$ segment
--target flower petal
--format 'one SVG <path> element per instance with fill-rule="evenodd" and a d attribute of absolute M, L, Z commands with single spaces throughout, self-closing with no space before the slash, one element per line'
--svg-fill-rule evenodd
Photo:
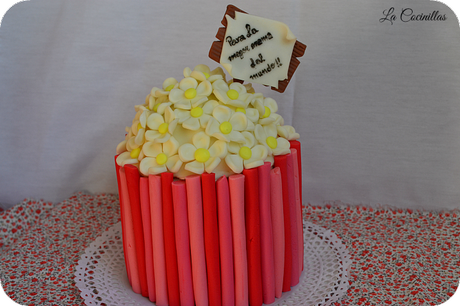
<path fill-rule="evenodd" d="M 276 113 L 278 110 L 278 106 L 275 100 L 269 97 L 268 97 L 264 99 L 264 106 L 266 106 L 270 109 L 272 113 Z"/>
<path fill-rule="evenodd" d="M 230 133 L 226 135 L 229 140 L 234 142 L 243 143 L 245 142 L 245 139 L 241 133 L 242 132 L 235 131 L 231 131 Z"/>
<path fill-rule="evenodd" d="M 145 140 L 144 133 L 145 133 L 145 129 L 144 128 L 140 128 L 135 138 L 134 142 L 138 145 L 139 145 L 139 146 L 143 144 Z"/>
<path fill-rule="evenodd" d="M 210 144 L 210 137 L 204 132 L 199 132 L 193 136 L 192 141 L 193 144 L 197 149 L 201 148 L 208 149 Z"/>
<path fill-rule="evenodd" d="M 165 122 L 169 124 L 169 123 L 175 119 L 175 115 L 173 109 L 172 111 L 171 107 L 167 107 L 165 110 L 164 114 L 164 118 Z"/>
<path fill-rule="evenodd" d="M 255 137 L 258 141 L 260 143 L 264 144 L 267 137 L 264 128 L 259 124 L 258 123 L 255 127 L 254 132 Z"/>
<path fill-rule="evenodd" d="M 196 89 L 197 93 L 197 95 L 204 96 L 209 96 L 212 92 L 213 88 L 211 83 L 209 81 L 205 80 L 198 85 Z"/>
<path fill-rule="evenodd" d="M 130 152 L 126 151 L 118 155 L 118 157 L 116 159 L 116 163 L 121 166 L 123 162 L 124 161 L 128 159 L 131 159 L 130 154 Z"/>
<path fill-rule="evenodd" d="M 192 72 L 191 68 L 187 67 L 183 70 L 183 74 L 185 78 L 188 77 L 190 77 Z"/>
<path fill-rule="evenodd" d="M 185 92 L 187 89 L 194 88 L 196 89 L 198 85 L 198 84 L 197 80 L 191 77 L 187 77 L 183 79 L 182 79 L 179 84 L 179 88 Z"/>
<path fill-rule="evenodd" d="M 162 144 L 155 142 L 153 142 L 149 141 L 144 144 L 142 150 L 145 156 L 154 157 L 163 152 Z"/>
<path fill-rule="evenodd" d="M 277 132 L 276 125 L 272 124 L 268 125 L 263 126 L 263 128 L 267 137 L 277 137 Z"/>
<path fill-rule="evenodd" d="M 264 160 L 253 160 L 255 161 L 244 160 L 243 162 L 245 170 L 246 169 L 250 169 L 258 167 L 263 165 L 264 164 Z"/>
<path fill-rule="evenodd" d="M 180 169 L 183 163 L 180 159 L 179 155 L 175 155 L 169 157 L 166 163 L 166 166 L 170 172 L 175 173 L 177 173 Z"/>
<path fill-rule="evenodd" d="M 178 150 L 178 154 L 182 162 L 188 162 L 196 159 L 194 155 L 196 150 L 196 147 L 189 143 L 184 143 L 186 144 L 181 145 Z"/>
<path fill-rule="evenodd" d="M 151 113 L 147 120 L 147 126 L 152 130 L 158 130 L 159 126 L 163 123 L 164 123 L 164 117 L 157 113 Z"/>
<path fill-rule="evenodd" d="M 201 174 L 203 173 L 205 169 L 205 165 L 202 163 L 195 161 L 191 161 L 193 162 L 190 162 L 185 165 L 185 169 L 196 174 Z"/>
<path fill-rule="evenodd" d="M 217 157 L 213 157 L 215 158 L 210 158 L 205 164 L 205 170 L 208 174 L 209 173 L 213 172 L 216 167 L 218 166 L 221 161 L 221 158 Z"/>
<path fill-rule="evenodd" d="M 200 121 L 198 118 L 190 117 L 184 122 L 183 121 L 182 127 L 191 130 L 197 130 L 201 127 L 200 122 Z"/>
<path fill-rule="evenodd" d="M 190 111 L 186 110 L 179 109 L 175 109 L 174 112 L 177 119 L 179 120 L 178 123 L 182 123 L 181 124 L 186 121 L 186 120 L 190 118 Z"/>
<path fill-rule="evenodd" d="M 228 167 L 235 173 L 241 173 L 243 170 L 243 160 L 239 155 L 233 154 L 229 154 L 225 157 L 225 161 Z"/>
<path fill-rule="evenodd" d="M 209 149 L 209 154 L 210 152 L 211 157 L 217 157 L 221 158 L 225 157 L 226 154 L 227 156 L 227 144 L 226 142 L 221 140 L 218 140 L 214 142 Z"/>
<path fill-rule="evenodd" d="M 125 140 L 124 140 L 118 144 L 116 150 L 116 154 L 120 154 L 126 151 L 127 151 L 126 146 L 127 141 Z"/>
<path fill-rule="evenodd" d="M 214 90 L 218 90 L 225 93 L 229 90 L 229 87 L 227 83 L 223 80 L 218 80 L 211 84 L 213 85 Z"/>
<path fill-rule="evenodd" d="M 156 159 L 153 157 L 146 157 L 140 162 L 139 166 L 139 170 L 143 175 L 148 176 L 149 174 L 149 168 L 152 167 L 158 166 L 157 162 L 156 164 Z"/>
<path fill-rule="evenodd" d="M 246 111 L 246 117 L 253 122 L 257 122 L 259 119 L 259 113 L 257 109 L 253 108 L 247 108 Z"/>
<path fill-rule="evenodd" d="M 158 114 L 163 115 L 167 107 L 171 106 L 173 104 L 170 102 L 163 102 L 159 104 L 156 111 Z"/>
<path fill-rule="evenodd" d="M 147 141 L 153 141 L 158 138 L 162 136 L 162 134 L 157 131 L 151 130 L 147 130 L 149 131 L 146 131 L 144 136 Z"/>
<path fill-rule="evenodd" d="M 172 103 L 176 103 L 185 99 L 184 90 L 176 88 L 175 88 L 171 90 L 169 94 L 169 99 Z"/>
<path fill-rule="evenodd" d="M 219 102 L 215 100 L 209 100 L 202 106 L 203 112 L 204 114 L 208 114 L 208 115 L 212 114 L 212 110 L 213 111 L 215 107 L 219 105 Z"/>
<path fill-rule="evenodd" d="M 228 153 L 229 152 L 234 154 L 238 154 L 241 147 L 241 144 L 234 142 L 229 142 L 227 146 Z"/>
<path fill-rule="evenodd" d="M 273 155 L 277 156 L 278 155 L 290 154 L 290 142 L 286 139 L 280 137 L 278 138 L 277 139 L 277 146 L 276 148 L 271 151 L 273 151 Z"/>
<path fill-rule="evenodd" d="M 253 133 L 247 132 L 248 131 L 245 131 L 241 132 L 242 135 L 245 139 L 244 146 L 248 146 L 246 147 L 251 148 L 254 146 L 256 141 L 254 136 Z"/>
<path fill-rule="evenodd" d="M 230 120 L 232 113 L 231 109 L 227 107 L 222 105 L 219 105 L 215 107 L 212 113 L 213 117 L 220 123 L 222 123 Z M 240 113 L 243 115 L 245 114 Z"/>
<path fill-rule="evenodd" d="M 220 129 L 219 128 L 220 124 L 219 123 L 214 117 L 210 117 L 207 124 L 205 131 L 207 135 L 212 135 L 216 133 L 220 133 Z"/>
<path fill-rule="evenodd" d="M 178 141 L 173 137 L 171 136 L 169 140 L 164 143 L 163 143 L 162 147 L 163 149 L 163 153 L 165 153 L 168 157 L 172 156 L 176 154 L 180 145 Z"/>
<path fill-rule="evenodd" d="M 248 124 L 248 120 L 245 114 L 240 112 L 237 112 L 233 114 L 229 121 L 231 124 L 234 131 L 242 131 L 246 129 Z"/>

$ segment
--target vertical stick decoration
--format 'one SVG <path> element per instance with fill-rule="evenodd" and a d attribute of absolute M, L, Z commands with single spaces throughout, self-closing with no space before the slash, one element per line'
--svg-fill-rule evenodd
<path fill-rule="evenodd" d="M 168 292 L 167 287 L 166 264 L 164 244 L 163 221 L 163 212 L 161 178 L 159 175 L 149 175 L 149 192 L 151 213 L 151 220 L 152 228 L 154 265 L 155 269 L 154 268 L 156 299 L 156 305 L 160 306 L 164 306 L 168 305 Z"/>
<path fill-rule="evenodd" d="M 218 306 L 222 304 L 221 287 L 220 259 L 219 256 L 219 234 L 217 222 L 217 208 L 215 178 L 215 173 L 202 173 L 202 190 L 204 218 L 204 233 L 205 247 L 208 282 L 208 287 L 209 301 L 210 305 L 214 305 Z"/>
<path fill-rule="evenodd" d="M 234 267 L 233 246 L 232 244 L 233 240 L 231 219 L 230 200 L 228 180 L 226 176 L 221 176 L 216 182 L 217 196 L 219 236 L 220 250 L 221 275 L 222 283 L 222 305 L 235 305 L 235 298 L 234 294 L 235 290 L 234 283 Z"/>
<path fill-rule="evenodd" d="M 142 217 L 143 215 L 142 221 L 145 245 L 146 276 L 147 277 L 148 295 L 149 299 L 152 303 L 156 301 L 155 283 L 154 272 L 153 251 L 152 238 L 151 221 L 150 216 L 151 214 L 150 207 L 149 186 L 148 177 L 140 177 L 140 198 Z"/>
<path fill-rule="evenodd" d="M 179 284 L 178 275 L 177 256 L 175 234 L 174 211 L 172 197 L 172 191 L 173 173 L 161 173 L 163 209 L 163 217 L 164 239 L 165 247 L 166 269 L 169 306 L 179 306 L 180 304 Z"/>
<path fill-rule="evenodd" d="M 134 239 L 135 239 L 137 263 L 142 296 L 148 297 L 148 290 L 146 273 L 145 266 L 145 257 L 144 238 L 142 224 L 142 219 L 140 201 L 140 181 L 139 183 L 140 177 L 138 169 L 132 165 L 124 165 L 126 177 L 132 217 L 133 221 Z"/>

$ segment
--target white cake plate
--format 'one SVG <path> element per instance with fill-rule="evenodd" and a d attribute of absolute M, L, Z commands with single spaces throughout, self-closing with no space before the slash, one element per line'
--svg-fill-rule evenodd
<path fill-rule="evenodd" d="M 304 270 L 301 275 L 300 283 L 270 305 L 330 305 L 339 300 L 347 291 L 349 286 L 348 279 L 348 268 L 351 262 L 349 253 L 340 239 L 332 232 L 309 222 L 304 221 Z M 84 301 L 86 305 L 142 305 L 151 306 L 155 304 L 144 297 L 132 291 L 127 277 L 122 246 L 122 240 L 121 223 L 119 222 L 111 227 L 93 242 L 85 251 L 77 265 L 74 279 Z"/>

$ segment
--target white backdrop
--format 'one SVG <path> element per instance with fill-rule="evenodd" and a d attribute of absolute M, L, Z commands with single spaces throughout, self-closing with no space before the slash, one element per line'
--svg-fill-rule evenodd
<path fill-rule="evenodd" d="M 423 0 L 355 0 L 239 1 L 231 2 L 251 14 L 284 22 L 307 48 L 294 78 L 283 95 L 255 84 L 256 90 L 276 99 L 286 123 L 292 124 L 301 135 L 305 202 L 320 205 L 327 201 L 341 201 L 346 203 L 432 209 L 460 208 L 460 31 L 456 15 L 442 3 Z M 7 208 L 27 197 L 41 198 L 54 202 L 62 200 L 79 190 L 116 193 L 116 183 L 113 158 L 116 145 L 124 138 L 124 127 L 131 124 L 135 104 L 141 104 L 153 86 L 160 86 L 166 77 L 182 78 L 182 69 L 203 63 L 213 67 L 219 65 L 208 58 L 208 53 L 228 2 L 204 0 L 199 1 L 97 0 L 33 0 L 14 5 L 3 18 L 0 30 L 0 206 Z M 405 9 L 405 13 L 445 16 L 447 20 L 403 21 L 400 13 Z M 391 8 L 395 11 L 382 21 Z"/>

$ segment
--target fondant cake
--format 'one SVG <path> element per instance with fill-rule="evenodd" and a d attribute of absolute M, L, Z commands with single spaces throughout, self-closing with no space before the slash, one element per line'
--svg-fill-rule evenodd
<path fill-rule="evenodd" d="M 303 233 L 301 209 L 301 165 L 299 135 L 292 126 L 285 125 L 274 99 L 255 93 L 251 85 L 228 81 L 221 67 L 211 71 L 206 65 L 198 65 L 193 69 L 185 68 L 181 79 L 167 78 L 160 88 L 154 87 L 141 105 L 135 106 L 136 114 L 130 126 L 126 128 L 125 139 L 117 146 L 116 165 L 121 207 L 124 251 L 128 278 L 134 292 L 141 294 L 159 305 L 255 305 L 270 304 L 298 283 L 303 266 Z"/>

